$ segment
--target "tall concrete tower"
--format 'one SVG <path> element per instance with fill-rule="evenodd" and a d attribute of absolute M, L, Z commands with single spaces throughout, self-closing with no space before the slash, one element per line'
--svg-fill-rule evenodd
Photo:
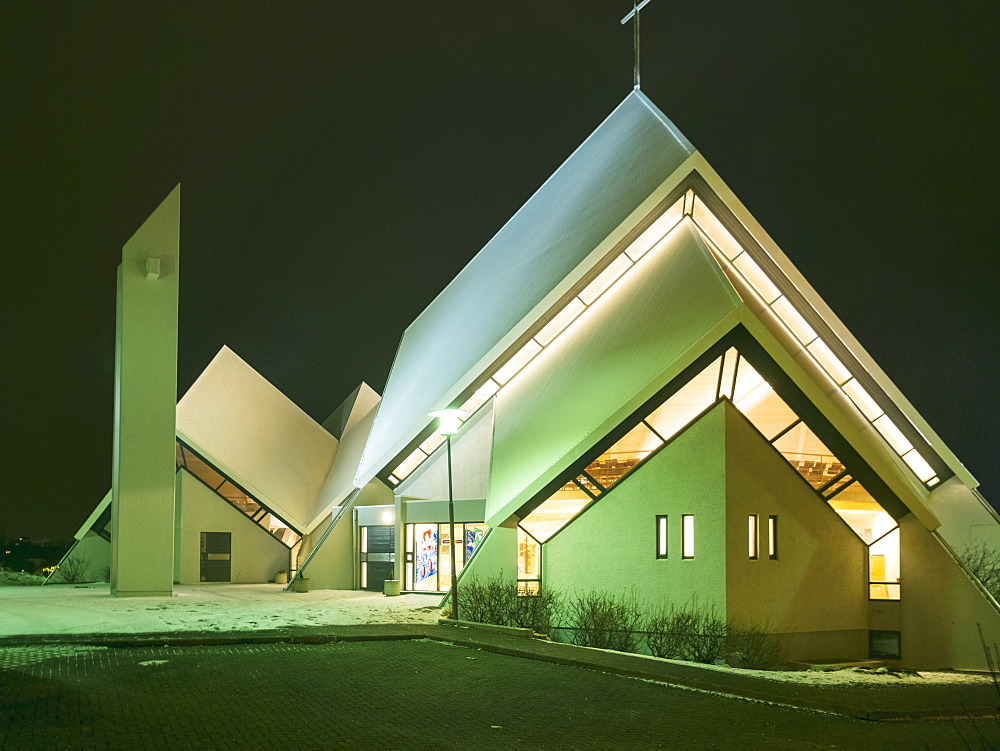
<path fill-rule="evenodd" d="M 125 245 L 118 270 L 117 297 L 112 523 L 111 592 L 115 596 L 168 596 L 172 594 L 174 544 L 175 458 L 180 192 L 178 184 Z"/>

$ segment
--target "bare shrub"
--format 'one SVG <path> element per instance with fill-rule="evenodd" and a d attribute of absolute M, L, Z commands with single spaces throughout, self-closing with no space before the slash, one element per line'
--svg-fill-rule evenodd
<path fill-rule="evenodd" d="M 727 624 L 715 606 L 699 606 L 696 601 L 681 607 L 671 605 L 654 612 L 646 624 L 646 641 L 651 653 L 659 657 L 711 664 L 726 661 L 735 668 L 772 669 L 782 664 L 780 643 L 768 627 L 754 624 Z"/>
<path fill-rule="evenodd" d="M 762 625 L 753 624 L 739 624 L 729 623 L 726 641 L 727 661 L 730 666 L 749 669 L 768 670 L 778 669 L 783 663 L 781 645 L 769 623 Z"/>
<path fill-rule="evenodd" d="M 463 620 L 500 625 L 508 625 L 516 596 L 516 582 L 509 582 L 500 575 L 484 580 L 474 576 L 467 581 L 463 581 L 459 589 L 459 614 Z"/>
<path fill-rule="evenodd" d="M 725 657 L 727 629 L 725 621 L 717 612 L 716 606 L 700 607 L 695 601 L 681 608 L 673 605 L 661 609 L 653 614 L 647 622 L 647 644 L 654 656 L 705 663 L 713 663 Z"/>
<path fill-rule="evenodd" d="M 74 555 L 66 558 L 56 567 L 53 576 L 53 580 L 68 583 L 79 583 L 89 580 L 86 578 L 89 571 L 90 563 L 88 557 Z"/>
<path fill-rule="evenodd" d="M 496 576 L 485 580 L 475 577 L 463 582 L 459 589 L 459 613 L 462 620 L 532 629 L 534 632 L 547 634 L 558 613 L 562 597 L 558 592 L 546 588 L 532 594 L 519 594 L 517 582 L 503 578 L 502 572 Z"/>
<path fill-rule="evenodd" d="M 561 596 L 559 592 L 549 589 L 540 589 L 537 593 L 516 595 L 517 586 L 514 582 L 515 595 L 510 612 L 508 625 L 532 629 L 535 633 L 548 634 L 561 608 Z"/>
<path fill-rule="evenodd" d="M 625 595 L 619 598 L 607 593 L 592 592 L 575 598 L 566 607 L 567 626 L 573 630 L 573 642 L 577 645 L 628 652 L 636 651 L 641 635 L 644 613 L 643 608 L 633 595 Z"/>
<path fill-rule="evenodd" d="M 996 600 L 1000 601 L 1000 548 L 988 545 L 985 541 L 979 541 L 968 545 L 960 555 L 962 560 L 983 586 Z"/>

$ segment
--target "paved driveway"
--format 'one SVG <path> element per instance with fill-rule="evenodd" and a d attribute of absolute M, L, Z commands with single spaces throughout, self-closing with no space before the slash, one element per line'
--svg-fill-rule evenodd
<path fill-rule="evenodd" d="M 0 749 L 107 748 L 323 749 L 330 748 L 658 748 L 793 749 L 830 748 L 887 749 L 966 748 L 958 734 L 962 731 L 975 749 L 980 747 L 977 730 L 997 744 L 1000 734 L 993 720 L 946 722 L 875 723 L 698 692 L 587 670 L 426 641 L 380 641 L 311 645 L 285 644 L 118 649 L 70 646 L 1 648 L 0 658 Z"/>

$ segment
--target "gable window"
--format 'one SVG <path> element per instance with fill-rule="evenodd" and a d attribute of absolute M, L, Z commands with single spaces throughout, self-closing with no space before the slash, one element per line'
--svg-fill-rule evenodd
<path fill-rule="evenodd" d="M 752 514 L 748 516 L 748 553 L 749 559 L 754 560 L 758 559 L 758 515 Z"/>
<path fill-rule="evenodd" d="M 694 529 L 694 515 L 690 514 L 685 514 L 681 516 L 682 522 L 681 537 L 682 559 L 693 559 L 695 550 Z"/>
<path fill-rule="evenodd" d="M 656 515 L 656 559 L 665 559 L 668 557 L 667 536 L 667 515 Z"/>

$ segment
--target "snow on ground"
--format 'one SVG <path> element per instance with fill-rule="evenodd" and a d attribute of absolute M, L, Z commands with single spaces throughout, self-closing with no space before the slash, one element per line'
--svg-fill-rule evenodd
<path fill-rule="evenodd" d="M 45 577 L 35 575 L 31 573 L 0 570 L 0 587 L 11 586 L 23 586 L 40 585 L 44 582 Z"/>
<path fill-rule="evenodd" d="M 710 670 L 776 681 L 814 685 L 877 685 L 974 684 L 981 685 L 992 684 L 992 678 L 989 674 L 949 671 L 920 671 L 916 673 L 890 672 L 880 669 L 874 671 L 861 668 L 847 668 L 835 670 L 769 671 L 734 668 L 724 665 L 712 665 L 665 659 L 662 661 L 688 666 L 696 666 Z M 653 657 L 649 659 L 664 659 Z"/>
<path fill-rule="evenodd" d="M 320 626 L 377 623 L 437 623 L 440 596 L 412 595 L 390 597 L 374 592 L 326 590 L 304 593 L 282 593 L 282 585 L 268 584 L 242 585 L 214 584 L 195 586 L 175 586 L 173 597 L 111 598 L 108 584 L 50 585 L 42 587 L 0 587 L 0 636 L 55 634 L 124 634 L 166 632 L 269 630 L 289 626 Z"/>

